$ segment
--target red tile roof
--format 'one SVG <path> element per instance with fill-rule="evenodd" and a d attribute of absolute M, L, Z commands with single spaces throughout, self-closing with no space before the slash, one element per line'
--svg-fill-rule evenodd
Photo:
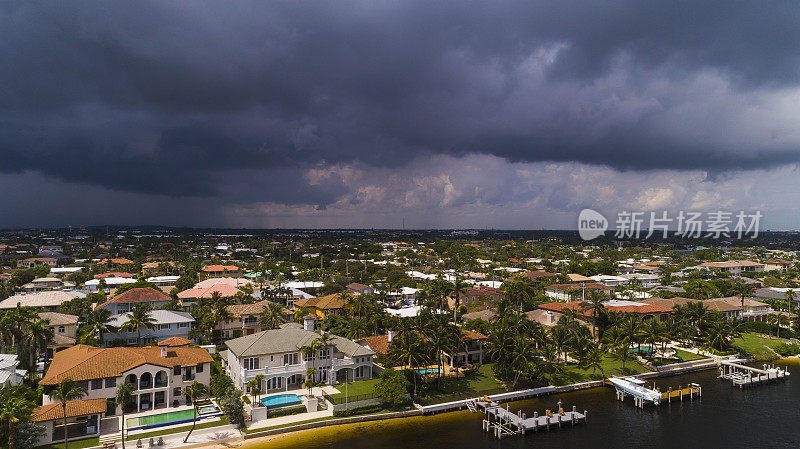
<path fill-rule="evenodd" d="M 66 414 L 68 418 L 83 416 L 99 413 L 105 413 L 108 401 L 104 398 L 97 398 L 93 399 L 84 399 L 66 402 Z M 64 419 L 64 409 L 61 402 L 41 406 L 34 409 L 31 418 L 32 422 L 39 422 Z"/>

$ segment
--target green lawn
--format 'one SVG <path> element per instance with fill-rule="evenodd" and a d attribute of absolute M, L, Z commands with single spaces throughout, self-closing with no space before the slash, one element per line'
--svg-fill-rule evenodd
<path fill-rule="evenodd" d="M 348 383 L 346 389 L 344 384 L 339 384 L 335 386 L 339 393 L 330 395 L 333 399 L 344 398 L 346 390 L 349 397 L 353 397 L 361 395 L 372 394 L 374 390 L 374 386 L 379 382 L 379 379 L 372 379 L 370 380 L 356 381 Z"/>
<path fill-rule="evenodd" d="M 619 375 L 631 375 L 651 371 L 636 360 L 627 361 L 623 371 L 622 362 L 608 355 L 604 357 L 602 364 L 602 373 L 599 368 L 594 372 L 590 369 L 585 369 L 573 364 L 568 365 L 563 372 L 553 376 L 553 385 L 564 385 L 589 381 L 594 380 L 601 380 L 605 377 L 609 377 Z"/>
<path fill-rule="evenodd" d="M 707 359 L 708 357 L 685 351 L 677 349 L 676 348 L 674 357 L 662 358 L 658 357 L 651 359 L 650 362 L 655 366 L 660 366 L 692 361 L 696 360 Z"/>
<path fill-rule="evenodd" d="M 427 386 L 427 394 L 416 401 L 424 405 L 453 401 L 466 398 L 478 396 L 485 393 L 490 394 L 497 393 L 503 390 L 503 385 L 495 379 L 492 364 L 483 364 L 474 372 L 469 374 L 465 377 L 454 378 L 452 377 L 447 377 L 442 380 L 442 387 L 440 391 L 437 387 L 437 380 L 433 377 Z"/>
<path fill-rule="evenodd" d="M 132 441 L 140 439 L 144 439 L 189 431 L 193 427 L 190 425 L 185 426 L 150 432 L 133 435 L 128 435 L 127 441 Z M 222 416 L 219 421 L 197 423 L 195 430 L 226 425 L 230 424 L 229 420 L 227 416 Z"/>
<path fill-rule="evenodd" d="M 78 440 L 74 440 L 70 439 L 68 446 L 71 449 L 79 449 L 99 446 L 99 437 L 95 437 Z M 59 443 L 55 443 L 47 445 L 37 446 L 38 449 L 64 449 L 64 444 L 63 440 Z"/>
<path fill-rule="evenodd" d="M 743 353 L 756 360 L 772 360 L 780 358 L 775 352 L 769 349 L 787 341 L 788 340 L 766 336 L 762 334 L 750 333 L 744 333 L 740 338 L 736 338 L 733 343 L 734 347 Z"/>

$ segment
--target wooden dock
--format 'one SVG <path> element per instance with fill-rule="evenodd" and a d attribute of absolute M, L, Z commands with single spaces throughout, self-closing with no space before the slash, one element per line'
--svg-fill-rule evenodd
<path fill-rule="evenodd" d="M 788 371 L 773 365 L 763 365 L 763 369 L 747 366 L 731 361 L 724 360 L 718 362 L 720 373 L 719 377 L 726 380 L 730 380 L 732 386 L 741 388 L 764 384 L 786 379 L 790 374 Z"/>
<path fill-rule="evenodd" d="M 487 417 L 481 422 L 484 430 L 492 434 L 499 439 L 511 435 L 525 435 L 526 433 L 565 427 L 586 422 L 588 412 L 579 413 L 574 405 L 571 411 L 564 411 L 560 405 L 557 411 L 546 410 L 541 417 L 537 411 L 531 418 L 521 411 L 514 413 L 508 407 L 504 409 L 497 402 L 481 400 L 475 400 L 469 410 L 483 411 Z"/>

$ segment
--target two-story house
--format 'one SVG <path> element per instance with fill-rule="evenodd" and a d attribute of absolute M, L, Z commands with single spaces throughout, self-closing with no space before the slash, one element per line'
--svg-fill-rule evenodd
<path fill-rule="evenodd" d="M 117 315 L 126 313 L 132 310 L 134 304 L 141 303 L 149 303 L 155 309 L 159 308 L 170 302 L 172 298 L 163 291 L 148 287 L 142 287 L 140 288 L 134 288 L 117 295 L 104 303 L 98 306 L 98 308 L 104 308 L 110 310 L 113 315 Z"/>
<path fill-rule="evenodd" d="M 227 354 L 223 357 L 225 367 L 235 386 L 244 391 L 248 390 L 247 383 L 259 375 L 263 375 L 261 390 L 266 392 L 301 389 L 308 370 L 313 368 L 315 381 L 334 384 L 345 379 L 354 380 L 371 379 L 375 351 L 342 337 L 330 335 L 330 342 L 309 354 L 305 348 L 310 348 L 323 335 L 314 329 L 314 318 L 309 316 L 304 321 L 302 326 L 296 323 L 287 323 L 276 329 L 263 331 L 227 341 Z"/>
<path fill-rule="evenodd" d="M 151 329 L 144 329 L 140 332 L 141 336 L 141 344 L 145 344 L 157 342 L 170 338 L 177 337 L 189 340 L 189 334 L 192 324 L 196 321 L 189 312 L 155 309 L 150 312 L 153 322 L 154 327 Z M 103 345 L 108 346 L 115 342 L 127 344 L 140 344 L 139 339 L 139 333 L 135 332 L 120 332 L 113 333 L 108 332 L 103 335 Z M 110 325 L 117 329 L 121 329 L 129 320 L 129 315 L 126 313 L 111 316 Z"/>
<path fill-rule="evenodd" d="M 295 311 L 299 311 L 301 308 L 306 310 L 307 313 L 315 315 L 317 319 L 322 319 L 342 313 L 347 303 L 347 299 L 353 296 L 350 292 L 344 292 L 342 293 L 337 293 L 324 296 L 301 299 L 294 302 Z"/>
<path fill-rule="evenodd" d="M 40 319 L 48 321 L 49 328 L 53 333 L 53 339 L 48 343 L 47 350 L 47 358 L 51 359 L 55 353 L 76 345 L 78 316 L 54 312 L 39 312 Z"/>
<path fill-rule="evenodd" d="M 220 332 L 221 337 L 225 339 L 236 338 L 246 335 L 249 335 L 263 330 L 260 324 L 260 314 L 262 313 L 269 301 L 264 300 L 253 304 L 233 304 L 227 306 L 227 310 L 230 315 L 230 319 L 216 323 L 215 330 Z"/>
<path fill-rule="evenodd" d="M 121 411 L 114 401 L 117 387 L 125 382 L 131 383 L 134 387 L 132 403 L 127 406 L 130 411 L 141 411 L 168 407 L 186 403 L 184 389 L 194 381 L 209 386 L 212 357 L 205 349 L 185 346 L 185 340 L 178 342 L 181 346 L 167 346 L 97 348 L 80 344 L 56 353 L 45 375 L 39 383 L 44 389 L 42 402 L 44 406 L 58 402 L 49 395 L 58 383 L 67 378 L 80 383 L 87 389 L 85 400 L 98 399 L 108 400 L 105 415 L 113 415 Z"/>

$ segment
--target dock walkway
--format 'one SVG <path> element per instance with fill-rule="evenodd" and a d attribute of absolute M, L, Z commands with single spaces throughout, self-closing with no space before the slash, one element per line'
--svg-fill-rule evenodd
<path fill-rule="evenodd" d="M 537 411 L 531 418 L 521 411 L 514 413 L 508 408 L 502 408 L 499 403 L 489 400 L 478 400 L 474 401 L 473 405 L 476 410 L 485 412 L 487 418 L 482 421 L 482 428 L 498 438 L 511 435 L 525 434 L 532 431 L 547 430 L 554 428 L 560 428 L 567 425 L 571 426 L 586 422 L 588 412 L 579 413 L 574 405 L 571 411 L 564 411 L 560 406 L 560 400 L 558 411 L 554 412 L 547 410 L 541 417 Z"/>

